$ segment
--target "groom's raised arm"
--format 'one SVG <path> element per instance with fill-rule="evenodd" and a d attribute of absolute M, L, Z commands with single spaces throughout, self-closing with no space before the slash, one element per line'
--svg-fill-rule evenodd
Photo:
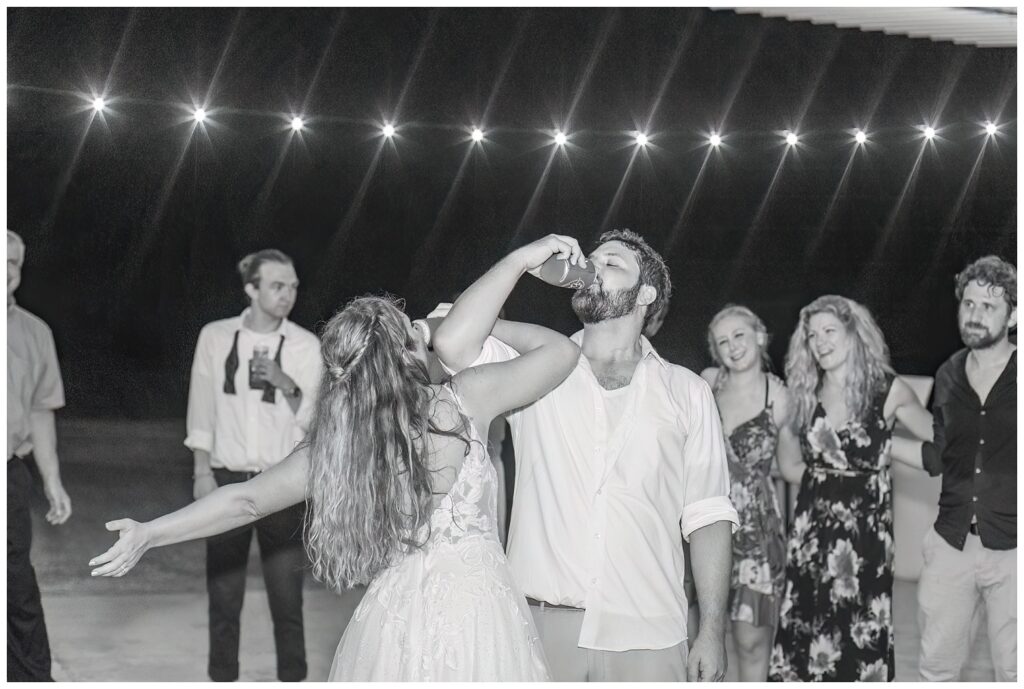
<path fill-rule="evenodd" d="M 514 251 L 497 263 L 460 295 L 432 338 L 434 350 L 444 365 L 452 371 L 459 371 L 473 364 L 479 356 L 485 341 L 494 328 L 500 309 L 523 273 L 537 268 L 553 254 L 575 261 L 581 258 L 581 251 L 575 239 L 552 234 Z"/>

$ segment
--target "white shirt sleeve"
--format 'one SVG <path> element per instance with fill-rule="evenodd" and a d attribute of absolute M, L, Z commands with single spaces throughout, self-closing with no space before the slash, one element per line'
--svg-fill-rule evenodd
<path fill-rule="evenodd" d="M 65 397 L 63 384 L 52 331 L 40 322 L 41 326 L 35 334 L 38 357 L 34 357 L 33 364 L 34 373 L 37 373 L 36 386 L 33 392 L 31 405 L 32 411 L 47 410 L 56 410 L 65 406 Z"/>
<path fill-rule="evenodd" d="M 187 436 L 184 442 L 185 446 L 194 451 L 199 450 L 212 451 L 216 418 L 216 377 L 213 366 L 213 338 L 209 328 L 205 326 L 199 335 L 191 371 L 186 422 Z"/>
<path fill-rule="evenodd" d="M 470 368 L 486 364 L 507 361 L 520 356 L 520 353 L 512 347 L 500 340 L 492 336 L 488 336 L 483 343 L 480 353 L 474 362 L 465 368 Z M 439 359 L 442 366 L 449 375 L 454 375 L 459 372 L 452 369 Z"/>
<path fill-rule="evenodd" d="M 720 419 L 711 389 L 703 380 L 690 384 L 687 397 L 688 407 L 685 411 L 683 421 L 687 435 L 684 449 L 683 481 L 684 505 L 681 517 L 681 530 L 683 538 L 688 541 L 691 533 L 700 528 L 719 521 L 732 521 L 734 533 L 739 525 L 738 515 L 729 498 L 729 481 L 725 442 Z"/>

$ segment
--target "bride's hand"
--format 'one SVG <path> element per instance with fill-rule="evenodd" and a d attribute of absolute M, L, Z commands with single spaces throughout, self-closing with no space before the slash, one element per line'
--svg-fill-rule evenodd
<path fill-rule="evenodd" d="M 88 564 L 95 569 L 91 572 L 91 576 L 106 576 L 121 577 L 131 570 L 150 546 L 147 526 L 130 519 L 120 519 L 109 522 L 105 525 L 108 531 L 119 531 L 119 537 L 112 547 L 102 554 L 93 558 Z"/>

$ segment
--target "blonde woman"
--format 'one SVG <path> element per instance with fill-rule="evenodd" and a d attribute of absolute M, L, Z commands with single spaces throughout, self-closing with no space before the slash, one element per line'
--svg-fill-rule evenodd
<path fill-rule="evenodd" d="M 723 424 L 729 465 L 730 497 L 740 517 L 740 528 L 733 536 L 732 579 L 730 589 L 730 617 L 738 654 L 739 681 L 766 681 L 772 641 L 777 626 L 783 591 L 785 567 L 785 544 L 782 515 L 770 471 L 777 455 L 781 463 L 799 464 L 799 444 L 790 425 L 791 399 L 783 381 L 769 371 L 770 363 L 767 353 L 769 335 L 763 321 L 746 306 L 729 305 L 714 315 L 708 329 L 709 352 L 716 365 L 700 374 L 712 387 Z"/>
<path fill-rule="evenodd" d="M 921 469 L 920 454 L 893 452 L 892 427 L 897 418 L 920 440 L 931 440 L 933 421 L 909 386 L 893 374 L 884 337 L 867 308 L 842 296 L 827 295 L 803 308 L 790 342 L 786 363 L 787 384 L 793 398 L 795 427 L 799 430 L 804 465 L 787 552 L 786 585 L 779 629 L 771 660 L 770 678 L 779 681 L 892 681 L 895 672 L 892 613 L 893 557 L 893 532 L 890 466 L 893 457 Z"/>
<path fill-rule="evenodd" d="M 558 385 L 576 365 L 580 349 L 564 336 L 539 326 L 500 322 L 493 333 L 524 354 L 507 362 L 468 369 L 441 386 L 430 384 L 424 339 L 395 302 L 384 297 L 358 298 L 329 321 L 321 339 L 325 371 L 309 437 L 290 457 L 248 482 L 224 486 L 183 509 L 143 524 L 124 518 L 107 524 L 108 530 L 120 532 L 118 542 L 91 562 L 94 576 L 124 576 L 148 549 L 224 532 L 308 498 L 311 509 L 305 536 L 315 575 L 336 592 L 360 584 L 370 585 L 341 639 L 330 674 L 330 680 L 524 681 L 549 679 L 549 671 L 526 600 L 511 576 L 496 530 L 496 475 L 485 448 L 490 420 L 504 411 L 528 404 Z M 449 319 L 472 318 L 467 310 L 454 309 Z M 536 267 L 524 259 L 522 271 Z"/>

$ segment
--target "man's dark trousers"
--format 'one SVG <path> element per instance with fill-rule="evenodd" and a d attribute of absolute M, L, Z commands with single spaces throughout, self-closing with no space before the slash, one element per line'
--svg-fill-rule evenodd
<path fill-rule="evenodd" d="M 32 524 L 30 510 L 30 496 L 34 485 L 25 459 L 15 457 L 7 462 L 7 676 L 8 681 L 51 681 L 51 656 L 38 583 L 30 559 L 32 536 Z"/>
<path fill-rule="evenodd" d="M 208 674 L 215 681 L 235 681 L 239 675 L 238 661 L 241 611 L 245 592 L 246 571 L 253 530 L 257 534 L 264 578 L 274 629 L 278 676 L 281 681 L 300 681 L 306 678 L 307 668 L 305 653 L 302 602 L 303 577 L 307 561 L 302 541 L 302 528 L 306 505 L 299 504 L 267 516 L 250 525 L 207 539 L 207 586 L 209 597 L 209 627 L 210 651 Z M 218 486 L 243 482 L 253 477 L 253 473 L 213 469 Z"/>

